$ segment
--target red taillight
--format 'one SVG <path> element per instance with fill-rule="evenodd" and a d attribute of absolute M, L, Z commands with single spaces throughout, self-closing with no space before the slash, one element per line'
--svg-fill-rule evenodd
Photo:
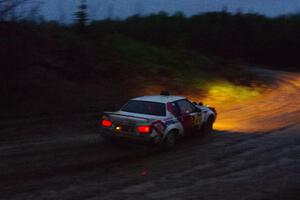
<path fill-rule="evenodd" d="M 112 122 L 109 120 L 103 119 L 102 122 L 102 126 L 105 127 L 111 127 L 112 126 Z"/>
<path fill-rule="evenodd" d="M 151 126 L 139 126 L 138 125 L 137 130 L 140 134 L 147 134 L 151 132 Z"/>

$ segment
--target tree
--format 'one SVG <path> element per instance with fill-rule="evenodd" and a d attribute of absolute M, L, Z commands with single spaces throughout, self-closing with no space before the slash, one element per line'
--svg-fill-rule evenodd
<path fill-rule="evenodd" d="M 80 32 L 85 32 L 86 26 L 86 24 L 88 20 L 87 7 L 88 9 L 87 2 L 86 0 L 80 0 L 80 3 L 78 7 L 78 11 L 76 13 L 75 11 L 76 20 L 76 24 Z"/>

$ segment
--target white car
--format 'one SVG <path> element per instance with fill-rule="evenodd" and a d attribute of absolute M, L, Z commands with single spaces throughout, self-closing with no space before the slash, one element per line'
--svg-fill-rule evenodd
<path fill-rule="evenodd" d="M 99 124 L 102 128 L 101 132 L 104 139 L 110 140 L 115 139 L 119 140 L 143 142 L 162 145 L 167 148 L 173 147 L 179 137 L 194 133 L 199 133 L 206 134 L 211 132 L 214 123 L 216 119 L 216 112 L 214 108 L 204 106 L 201 104 L 191 103 L 187 98 L 179 96 L 170 96 L 168 92 L 162 92 L 161 95 L 153 96 L 143 96 L 129 100 L 118 112 L 103 112 Z"/>

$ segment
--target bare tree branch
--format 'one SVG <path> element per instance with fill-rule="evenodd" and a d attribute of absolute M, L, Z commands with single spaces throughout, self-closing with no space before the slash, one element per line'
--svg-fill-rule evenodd
<path fill-rule="evenodd" d="M 3 19 L 4 18 L 15 11 L 16 8 L 28 1 L 30 0 L 0 0 L 0 19 Z"/>

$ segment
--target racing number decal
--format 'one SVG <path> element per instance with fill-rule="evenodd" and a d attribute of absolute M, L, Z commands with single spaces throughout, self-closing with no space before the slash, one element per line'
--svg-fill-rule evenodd
<path fill-rule="evenodd" d="M 156 131 L 159 135 L 163 135 L 164 131 L 166 127 L 166 123 L 165 125 L 162 121 L 158 120 L 154 122 L 153 121 L 152 125 Z"/>
<path fill-rule="evenodd" d="M 202 121 L 202 117 L 200 113 L 200 115 L 198 114 L 190 117 L 192 117 L 192 124 L 195 126 L 199 126 L 200 125 Z"/>

